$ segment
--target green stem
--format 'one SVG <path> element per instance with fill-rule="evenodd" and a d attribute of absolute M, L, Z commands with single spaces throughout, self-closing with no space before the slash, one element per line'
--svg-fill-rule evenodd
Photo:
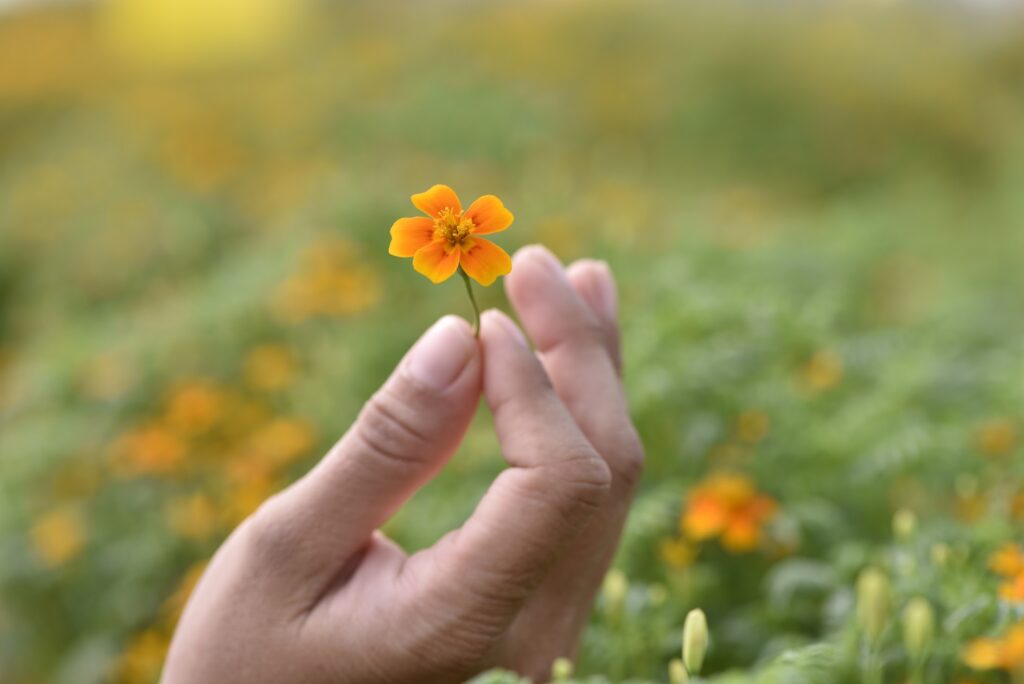
<path fill-rule="evenodd" d="M 472 305 L 474 313 L 473 331 L 475 336 L 479 339 L 480 329 L 480 311 L 478 306 L 469 276 L 460 267 L 459 272 L 465 284 L 466 290 Z"/>

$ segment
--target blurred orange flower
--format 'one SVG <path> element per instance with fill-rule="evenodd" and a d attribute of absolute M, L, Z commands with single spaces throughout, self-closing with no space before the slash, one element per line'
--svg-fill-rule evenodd
<path fill-rule="evenodd" d="M 293 382 L 297 372 L 297 363 L 291 351 L 286 346 L 275 344 L 268 344 L 255 347 L 246 356 L 244 367 L 244 376 L 247 385 L 255 389 L 265 391 L 277 391 L 285 388 Z"/>
<path fill-rule="evenodd" d="M 697 556 L 698 551 L 696 547 L 684 539 L 675 539 L 669 538 L 661 541 L 659 548 L 659 554 L 662 560 L 670 567 L 674 569 L 682 569 L 691 565 Z"/>
<path fill-rule="evenodd" d="M 1024 572 L 1024 550 L 1019 544 L 1013 543 L 1006 543 L 995 552 L 989 559 L 989 566 L 992 571 L 1004 577 L 1012 577 Z"/>
<path fill-rule="evenodd" d="M 744 552 L 754 549 L 760 541 L 762 525 L 773 517 L 777 510 L 777 503 L 774 499 L 758 493 L 752 481 L 744 475 L 729 473 L 715 473 L 690 490 L 686 507 L 681 517 L 680 528 L 691 540 L 698 541 L 719 537 L 723 546 L 729 551 Z"/>
<path fill-rule="evenodd" d="M 48 512 L 35 522 L 30 531 L 30 538 L 35 553 L 45 566 L 52 568 L 62 565 L 77 555 L 85 545 L 85 532 L 80 517 L 74 508 L 63 507 Z"/>
<path fill-rule="evenodd" d="M 497 278 L 511 271 L 511 259 L 505 251 L 493 243 L 478 236 L 504 231 L 513 223 L 514 217 L 496 196 L 486 195 L 477 199 L 464 211 L 456 194 L 449 186 L 435 185 L 428 190 L 412 196 L 412 202 L 426 217 L 401 218 L 392 225 L 389 254 L 399 257 L 412 257 L 414 269 L 436 284 L 444 281 L 453 275 L 460 266 L 466 274 L 485 286 L 491 285 Z"/>
<path fill-rule="evenodd" d="M 976 436 L 976 443 L 978 448 L 983 454 L 991 456 L 1003 456 L 1009 454 L 1016 446 L 1018 438 L 1016 426 L 1012 421 L 1006 418 L 994 418 L 982 424 L 978 429 Z"/>
<path fill-rule="evenodd" d="M 160 424 L 152 423 L 140 427 L 121 436 L 114 444 L 113 465 L 119 473 L 130 476 L 142 474 L 165 475 L 177 472 L 183 463 L 186 451 L 185 443 L 172 432 Z"/>
<path fill-rule="evenodd" d="M 1013 625 L 1002 638 L 978 638 L 968 643 L 962 653 L 962 659 L 970 667 L 976 670 L 986 670 L 1003 669 L 1009 671 L 1020 672 L 1024 665 L 1024 622 Z"/>
<path fill-rule="evenodd" d="M 823 350 L 814 354 L 804 367 L 802 371 L 804 384 L 812 392 L 817 393 L 826 391 L 836 386 L 841 382 L 844 372 L 843 362 L 840 356 L 831 350 Z"/>
<path fill-rule="evenodd" d="M 202 380 L 193 380 L 181 384 L 174 389 L 168 397 L 166 413 L 167 424 L 185 434 L 200 434 L 210 429 L 222 415 L 225 401 L 224 393 L 212 383 Z"/>

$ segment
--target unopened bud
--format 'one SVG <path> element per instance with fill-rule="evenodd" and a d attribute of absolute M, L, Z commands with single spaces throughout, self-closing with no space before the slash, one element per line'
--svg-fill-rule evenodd
<path fill-rule="evenodd" d="M 670 661 L 668 671 L 670 684 L 687 684 L 690 680 L 685 667 L 681 659 L 676 658 Z"/>
<path fill-rule="evenodd" d="M 628 580 L 623 572 L 617 569 L 612 569 L 606 575 L 603 583 L 602 590 L 607 602 L 609 612 L 618 612 L 622 609 L 629 586 Z"/>
<path fill-rule="evenodd" d="M 948 545 L 944 543 L 937 543 L 931 547 L 931 559 L 937 566 L 942 567 L 948 564 L 950 557 L 950 549 Z"/>
<path fill-rule="evenodd" d="M 695 675 L 700 673 L 706 653 L 708 644 L 708 628 L 705 613 L 699 609 L 694 609 L 689 612 L 684 623 L 682 652 L 684 665 L 689 674 Z"/>
<path fill-rule="evenodd" d="M 934 636 L 935 626 L 935 615 L 934 610 L 928 601 L 920 597 L 912 599 L 903 610 L 903 643 L 908 656 L 915 661 L 922 660 L 927 656 Z"/>
<path fill-rule="evenodd" d="M 917 517 L 915 513 L 908 509 L 900 509 L 894 514 L 892 523 L 894 536 L 900 540 L 906 540 L 913 536 L 917 528 Z"/>
<path fill-rule="evenodd" d="M 860 628 L 869 641 L 873 642 L 877 641 L 886 625 L 890 608 L 889 583 L 888 577 L 880 570 L 872 567 L 861 571 L 857 581 L 857 617 Z"/>
<path fill-rule="evenodd" d="M 572 661 L 567 658 L 562 657 L 555 660 L 552 666 L 552 682 L 565 682 L 571 679 L 573 675 L 574 669 Z"/>

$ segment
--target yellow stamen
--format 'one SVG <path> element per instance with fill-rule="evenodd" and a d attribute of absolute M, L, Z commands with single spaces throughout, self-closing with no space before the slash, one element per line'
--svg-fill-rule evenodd
<path fill-rule="evenodd" d="M 435 227 L 434 233 L 435 239 L 444 239 L 453 247 L 464 242 L 470 233 L 474 225 L 470 219 L 463 217 L 461 213 L 456 212 L 449 208 L 445 208 L 434 221 Z"/>

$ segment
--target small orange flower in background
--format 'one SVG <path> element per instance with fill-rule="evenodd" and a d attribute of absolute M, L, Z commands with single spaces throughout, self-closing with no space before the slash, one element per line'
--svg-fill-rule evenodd
<path fill-rule="evenodd" d="M 832 389 L 840 383 L 843 377 L 844 369 L 841 357 L 833 351 L 826 350 L 816 352 L 801 370 L 805 387 L 813 393 L 820 393 Z"/>
<path fill-rule="evenodd" d="M 76 509 L 69 507 L 62 507 L 48 512 L 35 522 L 30 531 L 30 539 L 37 557 L 47 568 L 56 568 L 69 561 L 79 554 L 85 544 L 85 532 L 81 518 Z"/>
<path fill-rule="evenodd" d="M 1012 452 L 1016 445 L 1018 440 L 1017 430 L 1014 422 L 1006 418 L 994 418 L 984 423 L 978 428 L 975 439 L 978 449 L 984 454 L 990 456 L 1004 456 Z"/>
<path fill-rule="evenodd" d="M 1005 579 L 998 589 L 999 597 L 1005 601 L 1019 603 L 1024 601 L 1024 549 L 1017 543 L 1006 543 L 989 558 L 989 567 L 992 571 Z"/>
<path fill-rule="evenodd" d="M 477 199 L 464 211 L 457 195 L 449 186 L 435 185 L 428 190 L 412 196 L 410 201 L 427 216 L 398 219 L 392 226 L 389 254 L 399 257 L 413 257 L 413 268 L 436 284 L 447 280 L 461 267 L 464 273 L 484 286 L 489 286 L 500 276 L 508 274 L 511 269 L 511 258 L 503 249 L 480 236 L 504 231 L 513 223 L 513 216 L 496 196 L 485 195 Z"/>
<path fill-rule="evenodd" d="M 762 526 L 776 514 L 778 506 L 775 500 L 758 492 L 752 481 L 744 475 L 729 473 L 717 473 L 711 475 L 690 490 L 685 508 L 680 519 L 680 530 L 693 541 L 702 541 L 718 537 L 726 549 L 733 552 L 743 552 L 753 550 L 760 542 Z"/>
<path fill-rule="evenodd" d="M 962 653 L 962 658 L 965 664 L 976 670 L 990 670 L 1001 669 L 1013 672 L 1021 672 L 1024 667 L 1024 622 L 1016 624 L 1009 629 L 1005 635 L 999 638 L 978 638 L 968 643 Z"/>
<path fill-rule="evenodd" d="M 998 549 L 989 559 L 989 567 L 995 573 L 1004 577 L 1012 577 L 1019 574 L 1024 573 L 1024 550 L 1019 544 L 1013 543 L 1007 543 Z"/>

